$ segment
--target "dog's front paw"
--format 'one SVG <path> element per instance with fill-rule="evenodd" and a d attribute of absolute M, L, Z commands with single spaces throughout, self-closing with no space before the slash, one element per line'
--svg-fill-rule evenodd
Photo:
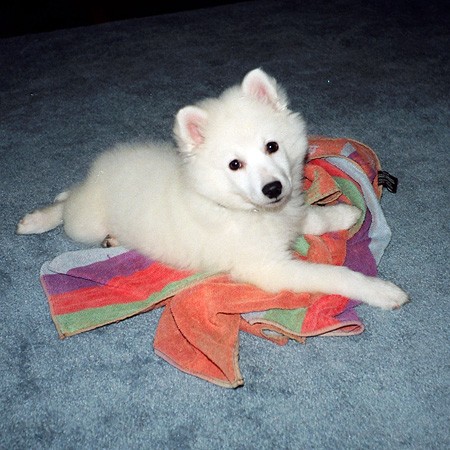
<path fill-rule="evenodd" d="M 364 299 L 365 302 L 373 306 L 388 310 L 397 309 L 409 301 L 408 294 L 394 284 L 390 282 L 376 278 L 374 278 L 373 281 L 375 285 L 372 288 L 372 292 L 370 296 Z"/>
<path fill-rule="evenodd" d="M 361 210 L 355 206 L 344 204 L 336 204 L 338 205 L 329 206 L 325 208 L 329 208 L 332 215 L 330 223 L 331 229 L 328 231 L 333 231 L 346 230 L 352 227 L 357 222 L 361 215 Z"/>
<path fill-rule="evenodd" d="M 362 213 L 360 209 L 355 206 L 349 205 L 341 205 L 346 207 L 343 213 L 344 228 L 342 229 L 348 229 L 355 225 L 361 216 Z"/>

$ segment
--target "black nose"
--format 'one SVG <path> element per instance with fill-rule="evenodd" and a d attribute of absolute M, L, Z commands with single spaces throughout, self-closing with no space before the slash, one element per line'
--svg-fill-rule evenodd
<path fill-rule="evenodd" d="M 275 181 L 265 185 L 262 189 L 263 194 L 269 198 L 272 199 L 276 198 L 281 194 L 282 190 L 282 185 L 280 181 Z"/>

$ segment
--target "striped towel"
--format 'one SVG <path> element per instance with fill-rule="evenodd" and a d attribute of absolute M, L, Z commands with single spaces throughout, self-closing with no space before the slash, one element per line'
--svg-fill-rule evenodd
<path fill-rule="evenodd" d="M 361 333 L 364 328 L 355 311 L 356 302 L 343 296 L 286 292 L 269 294 L 253 286 L 233 282 L 228 276 L 177 270 L 124 248 L 91 249 L 65 253 L 43 264 L 41 271 L 41 282 L 48 299 L 52 318 L 61 338 L 69 336 L 122 320 L 159 307 L 164 307 L 154 340 L 154 346 L 156 353 L 179 369 L 224 387 L 235 387 L 244 384 L 238 365 L 238 331 L 245 331 L 280 344 L 285 344 L 290 338 L 302 342 L 306 337 L 322 335 L 349 335 Z M 376 275 L 378 263 L 390 239 L 390 232 L 379 204 L 382 189 L 378 184 L 379 162 L 374 152 L 363 144 L 347 139 L 318 138 L 310 138 L 310 149 L 305 171 L 306 198 L 309 203 L 323 205 L 338 202 L 353 204 L 362 210 L 361 218 L 350 230 L 328 233 L 321 236 L 299 236 L 293 247 L 299 258 L 311 261 L 346 266 L 369 275 Z"/>

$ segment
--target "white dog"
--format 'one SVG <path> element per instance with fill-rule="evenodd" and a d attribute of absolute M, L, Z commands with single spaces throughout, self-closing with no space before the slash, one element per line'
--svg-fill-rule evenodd
<path fill-rule="evenodd" d="M 301 188 L 303 163 L 307 150 L 307 139 L 304 122 L 299 115 L 289 110 L 285 93 L 275 81 L 259 68 L 247 74 L 240 85 L 227 89 L 218 99 L 208 99 L 194 106 L 187 106 L 177 113 L 174 129 L 177 145 L 137 145 L 121 146 L 101 155 L 93 165 L 87 178 L 81 184 L 58 196 L 53 204 L 28 214 L 18 223 L 18 234 L 43 233 L 63 223 L 67 236 L 85 243 L 101 243 L 108 235 L 111 244 L 120 244 L 173 266 L 201 271 L 228 272 L 236 281 L 250 283 L 272 292 L 283 290 L 340 294 L 387 310 L 398 307 L 407 301 L 407 295 L 392 283 L 357 273 L 345 267 L 307 263 L 294 258 L 290 249 L 291 242 L 300 234 L 316 234 L 348 228 L 356 222 L 360 214 L 357 208 L 344 204 L 322 207 L 305 205 Z"/>

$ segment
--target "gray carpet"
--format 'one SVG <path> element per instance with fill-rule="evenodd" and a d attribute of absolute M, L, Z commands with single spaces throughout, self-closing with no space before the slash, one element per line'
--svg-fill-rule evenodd
<path fill-rule="evenodd" d="M 33 34 L 0 40 L 0 259 L 0 362 L 1 378 L 0 447 L 6 449 L 74 448 L 249 449 L 373 449 L 449 449 L 449 199 L 449 105 L 448 19 L 434 2 L 412 2 L 390 7 L 391 2 L 299 1 L 263 0 L 38 34 Z M 174 113 L 181 107 L 240 81 L 247 71 L 261 65 L 287 88 L 293 109 L 303 112 L 311 134 L 351 137 L 372 146 L 379 154 L 383 167 L 400 179 L 398 194 L 385 193 L 382 204 L 394 235 L 380 266 L 381 275 L 399 284 L 410 293 L 412 302 L 396 312 L 387 312 L 364 306 L 357 308 L 367 330 L 357 337 L 311 338 L 305 346 L 292 342 L 283 348 L 242 333 L 239 364 L 246 380 L 245 387 L 229 391 L 180 372 L 153 354 L 152 341 L 160 313 L 156 311 L 62 341 L 58 340 L 38 278 L 41 263 L 69 250 L 80 249 L 58 229 L 44 235 L 24 237 L 13 234 L 20 215 L 53 199 L 56 194 L 80 178 L 94 156 L 112 144 L 125 141 L 170 138 Z"/>

